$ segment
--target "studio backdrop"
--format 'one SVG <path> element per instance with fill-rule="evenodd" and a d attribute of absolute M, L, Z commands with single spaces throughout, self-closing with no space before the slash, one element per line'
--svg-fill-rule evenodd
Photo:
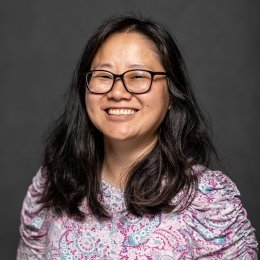
<path fill-rule="evenodd" d="M 259 125 L 260 59 L 259 55 L 260 37 L 260 2 L 248 0 L 184 0 L 146 1 L 134 0 L 88 1 L 84 0 L 72 1 L 53 0 L 49 1 L 34 1 L 0 1 L 0 114 L 1 162 L 0 186 L 1 214 L 0 259 L 15 259 L 18 237 L 21 205 L 27 188 L 40 165 L 44 136 L 48 128 L 62 109 L 66 92 L 76 63 L 89 36 L 105 18 L 114 15 L 132 12 L 152 18 L 165 25 L 175 37 L 180 46 L 190 72 L 192 86 L 202 108 L 210 117 L 215 135 L 215 142 L 223 162 L 222 169 L 237 185 L 241 193 L 243 202 L 253 225 L 259 233 L 260 223 L 258 214 L 260 210 L 259 199 L 260 195 L 259 166 L 259 139 L 260 129 Z"/>

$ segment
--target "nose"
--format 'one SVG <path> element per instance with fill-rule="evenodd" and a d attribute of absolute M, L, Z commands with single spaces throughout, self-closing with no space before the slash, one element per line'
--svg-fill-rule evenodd
<path fill-rule="evenodd" d="M 121 78 L 117 77 L 119 78 L 116 78 L 113 86 L 111 90 L 107 93 L 107 97 L 110 99 L 120 100 L 123 99 L 131 99 L 132 95 L 133 94 L 129 93 L 125 87 L 123 82 Z"/>

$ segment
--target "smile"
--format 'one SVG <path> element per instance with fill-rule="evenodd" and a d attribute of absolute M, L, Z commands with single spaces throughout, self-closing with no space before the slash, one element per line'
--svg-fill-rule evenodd
<path fill-rule="evenodd" d="M 137 111 L 133 109 L 108 109 L 107 112 L 110 115 L 118 115 L 116 116 L 125 115 L 132 115 Z"/>

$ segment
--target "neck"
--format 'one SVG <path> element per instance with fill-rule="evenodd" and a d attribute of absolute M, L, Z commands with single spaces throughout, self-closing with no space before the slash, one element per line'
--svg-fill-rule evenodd
<path fill-rule="evenodd" d="M 144 142 L 144 140 L 137 142 L 133 142 L 113 140 L 114 141 L 104 139 L 104 161 L 102 171 L 102 177 L 105 181 L 114 186 L 123 189 L 125 185 L 126 179 L 130 168 L 143 156 L 151 151 L 157 140 L 157 136 L 155 139 Z"/>

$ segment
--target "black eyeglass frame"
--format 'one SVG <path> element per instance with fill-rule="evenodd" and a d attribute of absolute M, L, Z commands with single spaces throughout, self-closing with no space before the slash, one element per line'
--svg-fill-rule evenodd
<path fill-rule="evenodd" d="M 85 83 L 87 88 L 91 93 L 96 94 L 105 94 L 112 90 L 112 89 L 114 86 L 115 82 L 118 77 L 120 78 L 122 82 L 124 87 L 127 91 L 128 92 L 132 94 L 143 94 L 149 91 L 151 87 L 153 82 L 154 76 L 159 75 L 163 75 L 167 77 L 167 72 L 159 72 L 142 69 L 132 69 L 125 72 L 121 74 L 115 74 L 109 71 L 105 70 L 92 70 L 88 71 L 85 75 Z M 128 89 L 124 81 L 124 75 L 129 72 L 131 72 L 132 71 L 142 71 L 150 73 L 151 76 L 151 80 L 150 85 L 148 89 L 142 92 L 138 92 L 138 93 L 132 91 Z M 108 91 L 104 92 L 94 92 L 90 90 L 88 83 L 88 76 L 91 72 L 92 73 L 96 71 L 101 71 L 109 73 L 113 76 L 113 81 L 111 87 Z"/>

